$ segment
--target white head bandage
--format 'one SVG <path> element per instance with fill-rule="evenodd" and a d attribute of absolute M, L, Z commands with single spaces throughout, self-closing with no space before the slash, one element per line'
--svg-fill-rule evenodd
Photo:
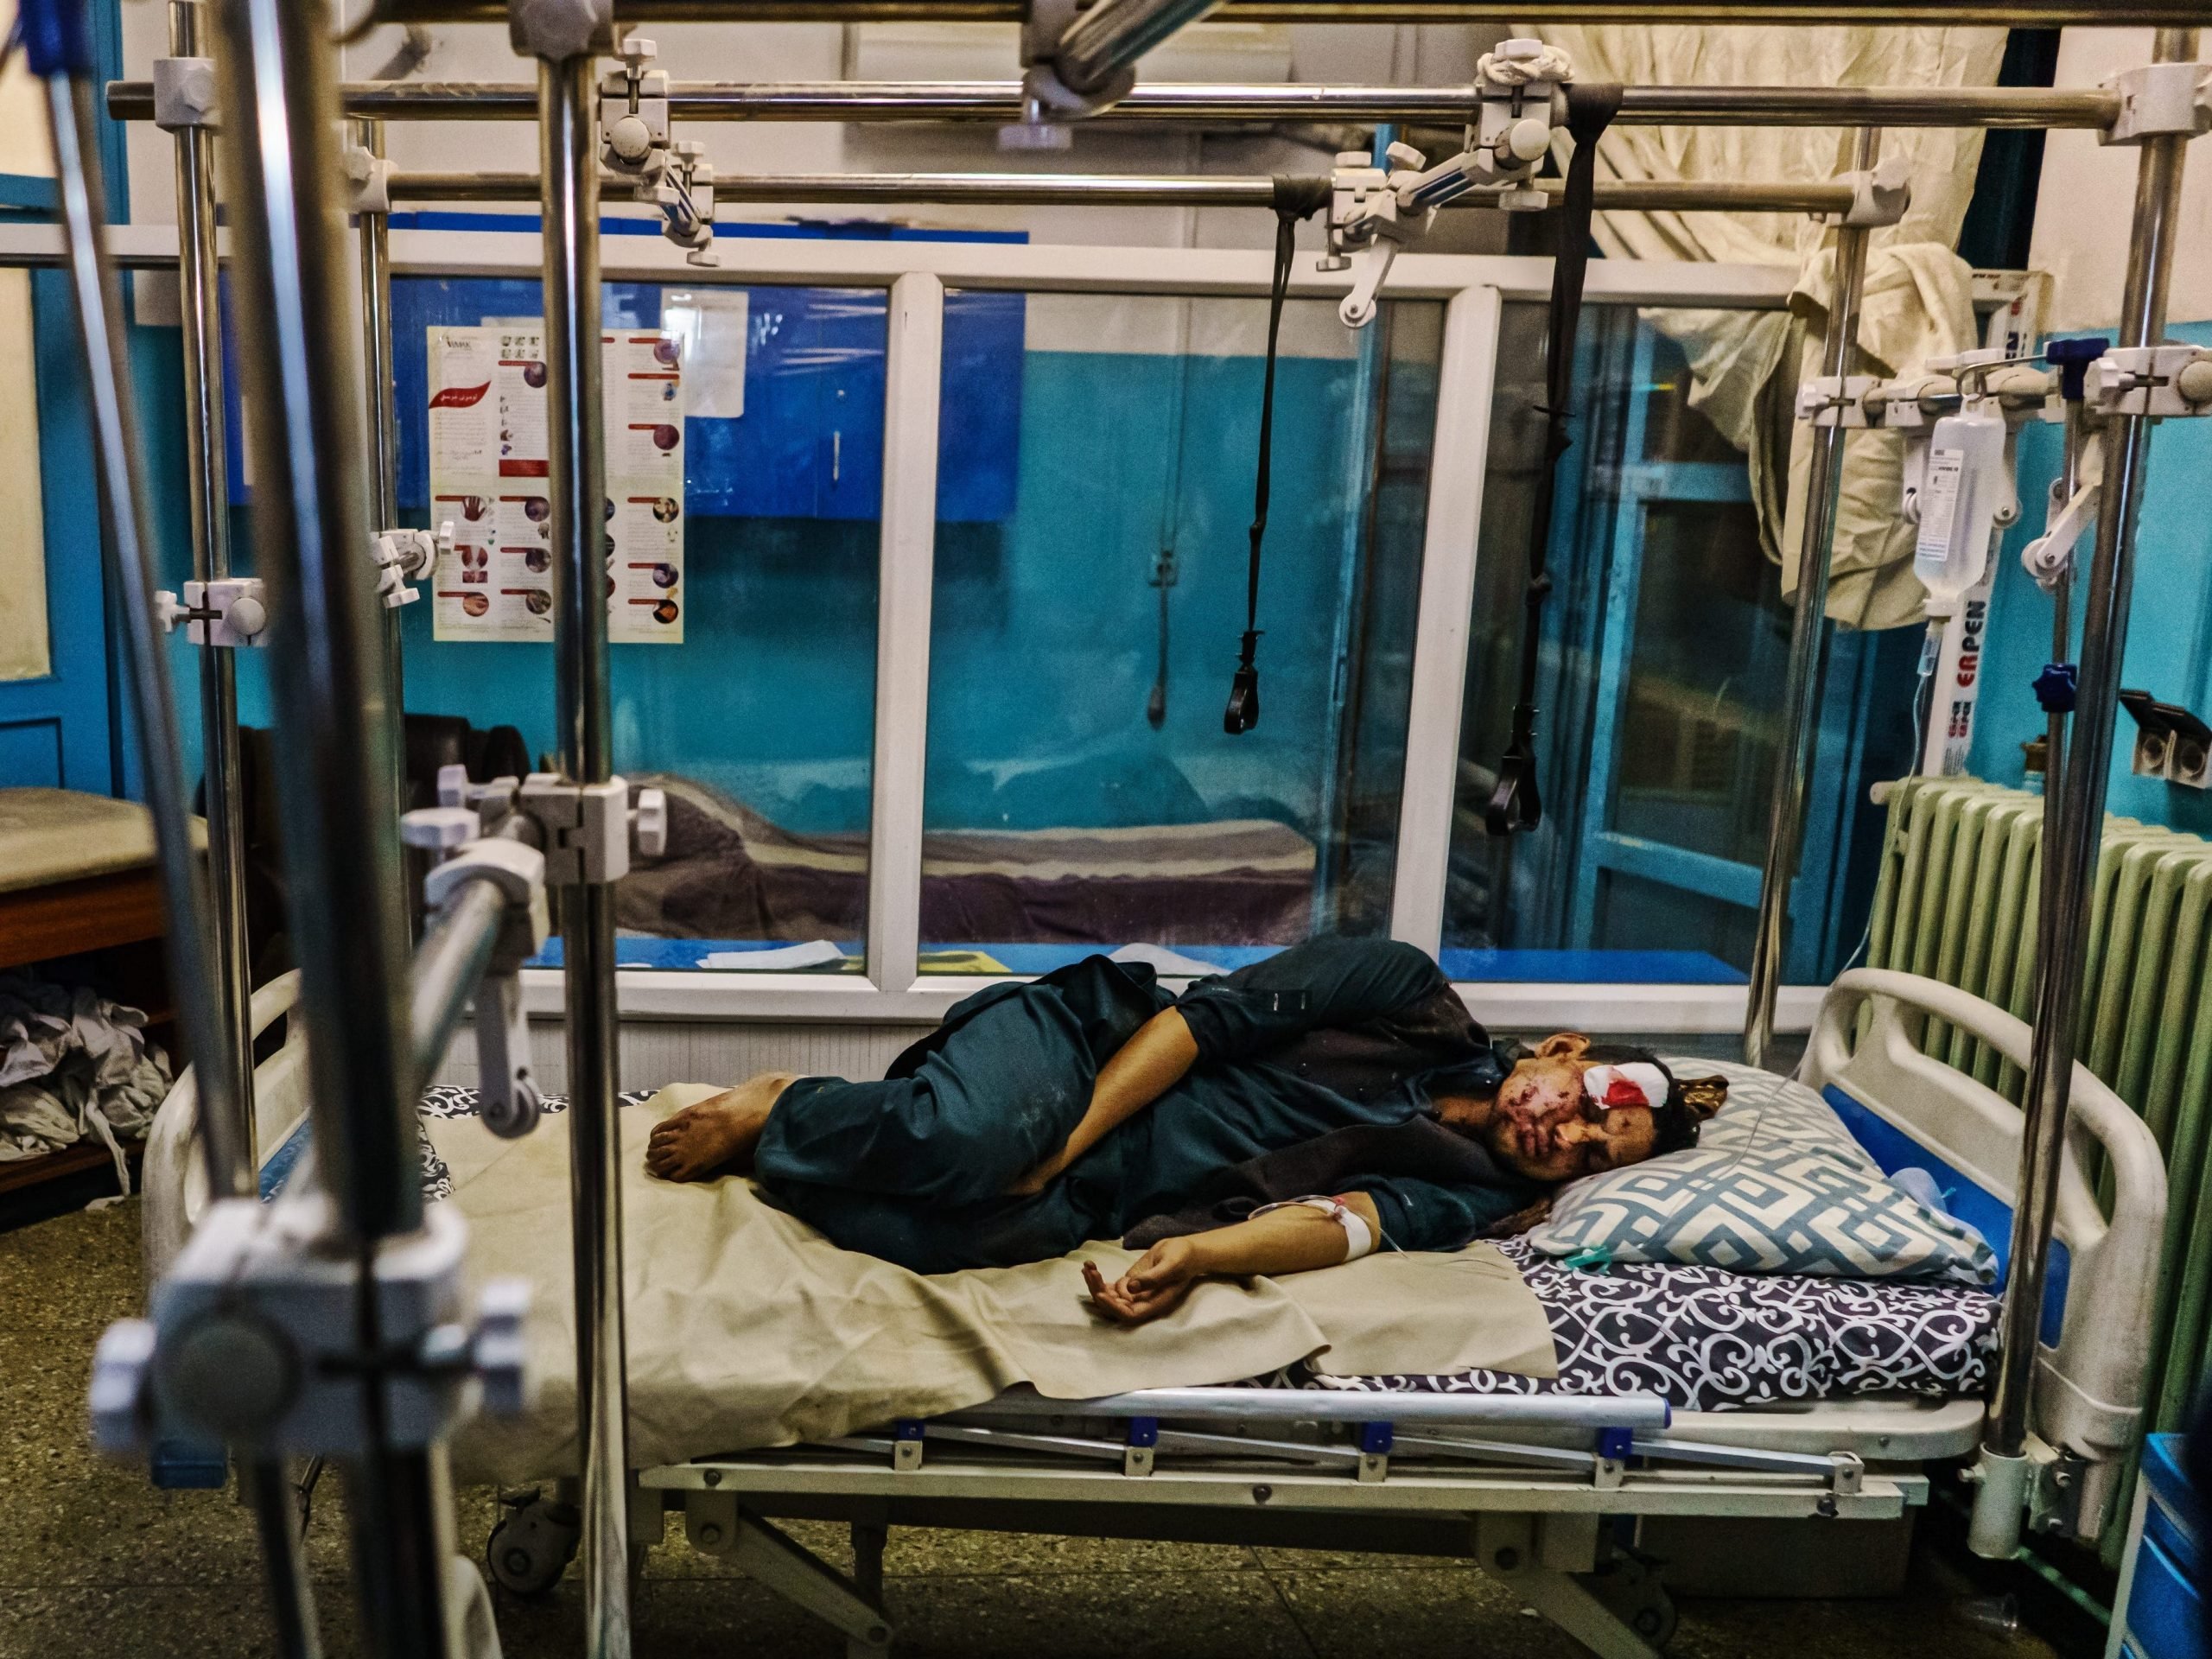
<path fill-rule="evenodd" d="M 1655 1064 L 1633 1062 L 1589 1066 L 1584 1076 L 1585 1090 L 1589 1100 L 1606 1109 L 1658 1109 L 1665 1104 L 1669 1091 L 1666 1076 Z"/>

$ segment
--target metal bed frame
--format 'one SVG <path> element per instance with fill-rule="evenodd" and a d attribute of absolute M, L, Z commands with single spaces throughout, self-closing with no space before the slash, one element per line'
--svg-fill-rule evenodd
<path fill-rule="evenodd" d="M 423 1225 L 404 1130 L 422 1062 L 413 1051 L 408 942 L 395 823 L 397 671 L 359 560 L 370 500 L 337 202 L 336 86 L 324 21 L 312 7 L 220 0 L 213 51 L 244 317 L 268 345 L 244 360 L 255 402 L 256 545 L 276 602 L 272 655 L 280 730 L 306 770 L 283 799 L 317 1122 L 336 1236 L 353 1250 L 355 1293 L 373 1306 L 376 1262 Z M 1145 50 L 1211 8 L 1207 0 L 1109 0 L 1057 26 L 1013 0 L 379 0 L 381 21 L 509 20 L 518 52 L 538 61 L 537 87 L 350 94 L 357 114 L 538 119 L 556 569 L 556 650 L 563 787 L 588 790 L 609 777 L 606 620 L 593 603 L 601 467 L 595 354 L 576 344 L 594 331 L 599 279 L 594 57 L 636 12 L 669 19 L 1023 18 L 1039 63 L 1097 113 L 1122 99 L 1148 119 L 1309 117 L 1330 101 L 1274 90 L 1130 93 L 1128 72 Z M 238 1193 L 254 1165 L 232 844 L 219 848 L 214 926 L 189 851 L 174 708 L 155 634 L 148 511 L 98 165 L 89 37 L 82 0 L 33 0 L 24 7 L 27 58 L 48 92 L 73 294 L 81 322 L 105 505 L 163 863 L 187 1046 L 209 1108 L 194 1115 L 213 1192 Z M 1982 1454 L 1982 1545 L 2008 1550 L 2031 1492 L 2037 1327 L 2053 1217 L 2063 1218 L 2070 1108 L 2092 1098 L 2074 1059 L 2084 947 L 2152 415 L 2114 417 L 2108 479 L 2087 583 L 2079 729 L 2058 786 L 2038 931 L 2044 976 L 2031 1043 L 2002 1365 Z M 620 1221 L 612 1141 L 616 1030 L 610 888 L 582 881 L 564 892 L 566 1015 L 572 1093 L 588 1651 L 628 1653 Z M 366 1644 L 378 1653 L 448 1652 L 461 1640 L 448 1592 L 442 1448 L 396 1440 L 384 1402 L 416 1362 L 377 1351 L 353 1427 L 356 1563 Z M 2111 95 L 1637 88 L 1628 119 L 2108 126 L 2121 118 Z M 1532 1 L 1528 18 L 2152 23 L 2161 64 L 2193 59 L 2204 0 L 2012 0 L 2011 3 L 1792 0 L 1694 8 L 1669 0 Z M 206 122 L 177 130 L 195 571 L 222 569 L 219 348 L 213 294 L 217 243 Z M 1756 1060 L 1771 1033 L 1781 919 L 1799 836 L 1806 733 L 1825 635 L 1818 606 L 1797 609 L 1745 1045 Z M 961 105 L 977 119 L 1037 115 L 1036 84 L 959 92 L 687 89 L 684 118 L 903 118 Z M 2149 346 L 2163 336 L 2187 129 L 2170 125 L 2143 138 L 2120 345 Z M 282 1464 L 241 1430 L 286 1653 L 315 1651 L 313 1611 L 287 1515 Z M 1222 16 L 1382 22 L 1474 15 L 1452 0 L 1230 0 Z M 1828 565 L 1840 429 L 1821 428 L 1802 567 L 1815 594 Z M 391 457 L 388 308 L 372 298 L 365 316 L 377 455 Z M 234 823 L 234 717 L 218 673 L 207 696 L 212 780 Z M 444 938 L 434 1025 L 447 1030 L 475 976 L 450 971 L 456 940 Z M 1851 318 L 1864 236 L 1839 234 L 1840 318 Z M 201 49 L 194 0 L 175 0 L 175 55 Z M 1376 99 L 1452 119 L 1454 90 Z M 359 252 L 365 287 L 380 298 L 389 267 L 375 235 Z M 1529 1532 L 1531 1550 L 1573 1571 L 1581 1544 Z M 1831 330 L 1828 370 L 1847 374 L 1856 344 L 1849 325 Z"/>
<path fill-rule="evenodd" d="M 917 1525 L 1468 1554 L 1571 1635 L 1611 1659 L 1645 1659 L 1664 1643 L 1673 1618 L 1661 1573 L 1614 1542 L 1642 1516 L 1759 1517 L 1777 1522 L 1893 1521 L 1929 1502 L 1932 1469 L 1972 1457 L 1986 1414 L 1980 1397 L 1868 1396 L 1724 1412 L 1676 1412 L 1655 1395 L 1484 1395 L 1205 1387 L 1156 1389 L 1095 1401 L 1051 1401 L 1020 1389 L 987 1406 L 805 1446 L 708 1458 L 635 1471 L 626 1488 L 633 1534 L 658 1537 L 663 1509 L 681 1511 L 690 1547 L 726 1560 L 845 1633 L 856 1656 L 882 1652 L 895 1634 L 876 1567 L 888 1526 Z M 2042 1346 L 2032 1426 L 2046 1453 L 2031 1512 L 2036 1529 L 2094 1536 L 2127 1463 L 2141 1414 L 2167 1185 L 2155 1139 L 2107 1087 L 2078 1069 L 2056 1234 L 2071 1253 L 2072 1274 L 2057 1340 Z M 2001 1096 L 1921 1050 L 1923 1022 L 1940 1018 L 2019 1065 L 2032 1053 L 2026 1026 L 1974 995 L 1916 976 L 1864 969 L 1843 975 L 1824 1001 L 1799 1077 L 1811 1088 L 1840 1090 L 1965 1179 L 2009 1205 L 2024 1119 Z M 149 1136 L 144 1185 L 149 1274 L 165 1271 L 209 1202 L 190 1077 L 166 1101 Z M 263 1144 L 279 1151 L 308 1113 L 304 1033 L 295 1021 L 256 1078 Z M 493 1535 L 494 1564 L 504 1581 L 548 1585 L 558 1577 L 575 1536 L 549 1519 L 559 1499 Z M 843 1576 L 771 1524 L 791 1517 L 843 1521 L 853 1528 L 860 1573 Z M 296 975 L 256 995 L 257 1037 L 296 1006 Z M 2108 1221 L 2086 1173 L 2102 1161 L 2114 1184 Z"/>

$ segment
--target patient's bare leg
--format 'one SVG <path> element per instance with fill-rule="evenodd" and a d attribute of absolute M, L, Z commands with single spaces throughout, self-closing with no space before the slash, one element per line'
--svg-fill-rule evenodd
<path fill-rule="evenodd" d="M 671 1181 L 693 1181 L 722 1174 L 749 1173 L 753 1154 L 776 1100 L 797 1077 L 797 1073 L 763 1073 L 737 1086 L 669 1116 L 655 1126 L 650 1136 L 645 1161 L 649 1173 Z"/>

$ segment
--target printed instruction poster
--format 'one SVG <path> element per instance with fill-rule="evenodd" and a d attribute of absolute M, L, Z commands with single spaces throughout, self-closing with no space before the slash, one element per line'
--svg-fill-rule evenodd
<path fill-rule="evenodd" d="M 531 322 L 429 327 L 430 520 L 454 524 L 454 547 L 439 558 L 434 588 L 434 637 L 440 640 L 550 640 L 553 635 L 546 371 L 542 324 Z M 678 340 L 664 333 L 626 330 L 601 335 L 606 444 L 606 556 L 610 639 L 614 643 L 681 644 L 683 637 L 684 386 Z"/>

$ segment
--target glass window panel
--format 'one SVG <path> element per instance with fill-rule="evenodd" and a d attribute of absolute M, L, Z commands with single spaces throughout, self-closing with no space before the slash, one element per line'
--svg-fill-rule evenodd
<path fill-rule="evenodd" d="M 1741 981 L 1764 851 L 1791 610 L 1760 543 L 1746 461 L 1690 404 L 1692 383 L 1681 350 L 1631 308 L 1599 304 L 1586 311 L 1577 362 L 1578 417 L 1561 473 L 1548 563 L 1554 582 L 1537 661 L 1538 773 L 1546 810 L 1535 833 L 1493 839 L 1482 821 L 1517 692 L 1528 528 L 1543 454 L 1543 307 L 1506 306 L 1494 397 L 1446 925 L 1446 969 L 1465 977 L 1707 982 Z M 1879 832 L 1865 785 L 1908 764 L 1911 668 L 1884 636 L 1834 634 L 1786 972 L 1796 981 L 1826 979 L 1857 939 Z"/>
<path fill-rule="evenodd" d="M 611 648 L 613 761 L 625 778 L 664 787 L 671 796 L 671 845 L 663 858 L 644 861 L 619 889 L 620 960 L 640 966 L 860 972 L 865 923 L 871 780 L 887 304 L 882 290 L 607 284 L 603 320 L 610 330 L 662 331 L 677 340 L 686 365 L 682 568 L 667 592 L 682 616 L 682 644 L 615 643 Z M 407 707 L 418 745 L 461 748 L 499 768 L 537 762 L 555 747 L 554 668 L 550 644 L 435 639 L 432 600 L 402 611 Z M 395 347 L 401 424 L 402 518 L 430 524 L 426 329 L 540 315 L 536 281 L 408 278 L 394 283 Z"/>
<path fill-rule="evenodd" d="M 1260 596 L 1262 717 L 1255 731 L 1228 736 L 1222 721 L 1243 616 L 1267 308 L 1262 299 L 953 294 L 948 300 L 944 426 L 971 445 L 965 478 L 941 486 L 935 574 L 922 921 L 925 970 L 1037 972 L 1099 946 L 1155 945 L 1228 966 L 1320 931 L 1386 932 L 1442 322 L 1440 304 L 1396 302 L 1366 332 L 1346 332 L 1324 302 L 1286 307 L 1274 429 L 1273 492 Z M 950 320 L 979 305 L 995 308 L 995 327 L 956 337 Z"/>

